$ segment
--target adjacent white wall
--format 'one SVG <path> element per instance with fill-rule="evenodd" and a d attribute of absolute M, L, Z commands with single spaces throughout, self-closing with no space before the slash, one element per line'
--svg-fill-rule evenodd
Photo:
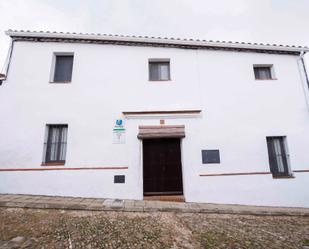
<path fill-rule="evenodd" d="M 269 170 L 266 136 L 287 135 L 292 170 L 309 169 L 309 115 L 304 92 L 308 90 L 301 81 L 297 60 L 297 56 L 254 53 L 123 46 L 78 44 L 15 42 L 8 80 L 0 87 L 0 168 L 41 168 L 45 127 L 49 123 L 65 123 L 69 124 L 66 167 L 128 166 L 128 170 L 39 171 L 0 172 L 0 193 L 12 193 L 143 199 L 141 152 L 141 141 L 137 139 L 138 125 L 159 124 L 160 118 L 125 119 L 126 135 L 126 144 L 114 144 L 112 131 L 115 119 L 122 117 L 122 111 L 202 109 L 202 116 L 193 118 L 171 117 L 165 118 L 167 124 L 185 124 L 186 137 L 182 140 L 182 153 L 185 201 L 286 206 L 298 206 L 309 207 L 309 191 L 308 187 L 309 173 L 295 173 L 295 179 L 274 179 L 269 175 L 201 177 L 203 173 L 264 172 Z M 53 52 L 74 52 L 72 84 L 49 84 Z M 171 58 L 171 82 L 148 82 L 148 58 Z M 278 80 L 268 81 L 254 81 L 253 64 L 273 64 Z M 203 165 L 201 161 L 201 149 L 220 149 L 221 164 Z M 117 174 L 126 174 L 126 184 L 113 184 L 113 177 Z"/>

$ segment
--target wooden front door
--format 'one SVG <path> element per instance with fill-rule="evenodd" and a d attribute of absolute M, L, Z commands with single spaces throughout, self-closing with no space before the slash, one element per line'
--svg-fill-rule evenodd
<path fill-rule="evenodd" d="M 174 195 L 183 193 L 182 175 L 181 162 L 181 158 L 180 139 L 174 138 L 162 138 L 160 139 L 147 139 L 143 140 L 143 175 L 144 191 L 144 195 Z"/>

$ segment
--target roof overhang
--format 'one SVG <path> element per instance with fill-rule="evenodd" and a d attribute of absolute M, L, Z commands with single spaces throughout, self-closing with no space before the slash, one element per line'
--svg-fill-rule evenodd
<path fill-rule="evenodd" d="M 99 43 L 112 43 L 118 45 L 134 45 L 138 46 L 142 45 L 147 46 L 159 46 L 198 49 L 214 49 L 237 50 L 242 50 L 260 52 L 283 53 L 294 53 L 309 52 L 309 47 L 293 46 L 288 46 L 272 44 L 252 43 L 224 41 L 200 40 L 187 39 L 154 37 L 142 36 L 106 35 L 108 34 L 92 34 L 53 32 L 47 32 L 39 31 L 41 32 L 8 30 L 5 33 L 13 39 L 17 40 L 40 41 L 76 42 Z"/>
<path fill-rule="evenodd" d="M 139 132 L 137 137 L 140 139 L 145 139 L 164 138 L 184 138 L 185 136 L 185 126 L 183 125 L 173 125 L 175 126 L 170 125 L 164 126 L 165 125 L 161 126 L 139 126 Z"/>
<path fill-rule="evenodd" d="M 126 119 L 143 119 L 162 118 L 197 118 L 201 116 L 201 110 L 196 110 L 190 109 L 192 110 L 168 110 L 148 111 L 124 111 L 122 112 Z"/>

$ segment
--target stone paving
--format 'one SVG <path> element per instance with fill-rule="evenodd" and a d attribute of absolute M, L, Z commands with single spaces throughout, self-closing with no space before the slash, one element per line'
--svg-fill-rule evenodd
<path fill-rule="evenodd" d="M 112 199 L 91 198 L 71 197 L 47 196 L 31 195 L 0 194 L 0 206 L 3 207 L 39 208 L 44 209 L 58 209 L 81 210 L 104 211 L 142 212 L 154 212 L 158 211 L 167 212 L 198 213 L 208 213 L 231 214 L 257 215 L 288 216 L 305 216 L 309 217 L 309 208 L 270 207 L 260 206 L 236 205 L 211 204 L 205 203 L 185 203 L 161 201 L 128 200 Z"/>

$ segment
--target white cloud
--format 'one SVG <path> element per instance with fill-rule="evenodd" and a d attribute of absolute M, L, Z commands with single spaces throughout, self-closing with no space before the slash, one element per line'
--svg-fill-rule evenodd
<path fill-rule="evenodd" d="M 47 3 L 43 1 L 37 0 L 26 0 L 28 1 L 20 0 L 2 0 L 0 3 L 1 16 L 0 17 L 0 62 L 1 68 L 4 62 L 7 52 L 9 44 L 9 38 L 4 35 L 4 31 L 8 29 L 13 29 L 36 30 L 38 31 L 43 30 L 68 30 L 66 31 L 77 30 L 83 26 L 83 20 L 82 16 L 78 15 L 74 15 L 71 13 L 62 11 Z"/>
<path fill-rule="evenodd" d="M 191 9 L 195 14 L 210 15 L 227 16 L 237 16 L 241 15 L 247 11 L 248 7 L 247 2 L 249 1 L 244 0 L 222 1 L 223 0 L 211 1 L 195 1 L 192 5 L 192 1 L 188 0 L 185 0 L 186 10 Z"/>

